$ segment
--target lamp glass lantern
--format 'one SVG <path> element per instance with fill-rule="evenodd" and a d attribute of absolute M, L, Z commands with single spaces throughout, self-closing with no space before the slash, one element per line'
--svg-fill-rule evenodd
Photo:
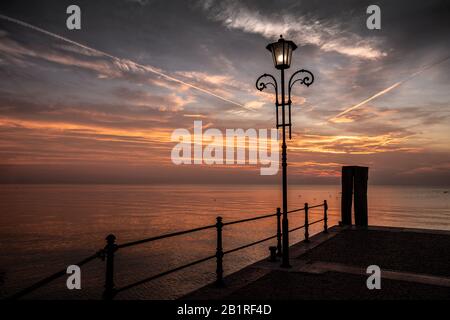
<path fill-rule="evenodd" d="M 292 53 L 297 47 L 294 42 L 285 40 L 281 35 L 280 39 L 276 42 L 267 45 L 266 49 L 270 51 L 272 55 L 274 63 L 276 69 L 280 69 L 280 70 L 289 68 L 291 63 Z"/>

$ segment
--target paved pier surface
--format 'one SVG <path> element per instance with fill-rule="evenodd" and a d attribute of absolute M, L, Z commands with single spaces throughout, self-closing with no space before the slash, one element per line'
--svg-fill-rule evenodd
<path fill-rule="evenodd" d="M 270 262 L 266 259 L 258 262 L 224 278 L 225 285 L 222 289 L 210 284 L 181 298 L 188 300 L 246 299 L 269 300 L 310 299 L 443 299 L 450 300 L 450 231 L 444 231 L 383 227 L 371 227 L 364 229 L 337 226 L 330 229 L 328 234 L 319 234 L 312 237 L 310 243 L 301 242 L 291 247 L 291 269 L 280 268 L 280 262 Z M 366 268 L 370 265 L 378 265 L 381 269 L 381 290 L 368 290 L 366 284 L 367 277 Z"/>

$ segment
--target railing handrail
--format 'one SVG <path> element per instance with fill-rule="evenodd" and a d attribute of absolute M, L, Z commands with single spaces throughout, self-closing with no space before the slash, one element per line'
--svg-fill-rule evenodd
<path fill-rule="evenodd" d="M 215 225 L 209 225 L 175 232 L 138 240 L 133 241 L 118 245 L 116 246 L 119 248 L 123 248 L 136 245 L 154 241 L 177 236 L 191 233 L 205 230 L 214 228 L 217 226 Z M 223 223 L 224 226 L 229 225 L 252 221 L 266 218 L 276 216 L 276 212 L 272 214 L 269 214 L 238 220 Z"/>
<path fill-rule="evenodd" d="M 178 267 L 165 271 L 155 275 L 149 277 L 138 281 L 134 283 L 126 285 L 122 287 L 115 289 L 115 293 L 118 293 L 139 285 L 156 279 L 161 277 L 186 268 L 200 263 L 205 262 L 212 259 L 216 257 L 216 255 L 212 255 L 207 257 L 203 258 L 197 260 Z"/>
<path fill-rule="evenodd" d="M 43 279 L 24 289 L 14 294 L 7 299 L 9 299 L 13 300 L 18 299 L 27 294 L 32 292 L 49 283 L 65 275 L 67 275 L 67 269 L 63 269 Z M 90 256 L 85 258 L 76 264 L 75 265 L 79 266 L 79 267 L 99 257 L 102 257 L 103 253 L 103 250 L 100 250 L 94 254 Z"/>
<path fill-rule="evenodd" d="M 213 225 L 209 225 L 191 229 L 179 231 L 171 233 L 161 235 L 148 238 L 139 240 L 137 240 L 125 243 L 117 246 L 119 248 L 123 248 L 132 246 L 145 243 L 163 239 L 177 236 L 191 233 L 214 228 L 217 226 L 214 223 Z"/>
<path fill-rule="evenodd" d="M 303 206 L 302 208 L 294 209 L 286 212 L 289 213 L 293 213 L 301 211 L 304 211 L 305 209 Z M 310 209 L 311 209 L 324 206 L 324 203 L 322 203 L 317 205 L 311 206 L 307 207 Z"/>
<path fill-rule="evenodd" d="M 225 225 L 229 225 L 241 223 L 252 221 L 253 221 L 270 217 L 276 216 L 278 214 L 276 213 L 272 213 L 274 214 L 270 214 L 259 216 L 254 217 L 250 218 L 247 218 L 239 220 L 232 221 L 224 223 L 223 222 L 224 227 Z"/>
<path fill-rule="evenodd" d="M 223 226 L 237 224 L 277 216 L 279 229 L 279 220 L 281 213 L 278 207 L 277 213 L 264 215 L 227 222 L 223 223 L 221 217 L 217 217 L 217 223 L 210 225 L 169 233 L 134 241 L 127 242 L 119 245 L 115 244 L 115 238 L 112 234 L 107 237 L 107 244 L 104 249 L 99 250 L 94 254 L 80 261 L 77 265 L 81 266 L 99 257 L 103 260 L 107 260 L 106 280 L 104 298 L 112 299 L 115 294 L 166 275 L 209 260 L 214 258 L 218 259 L 218 274 L 218 282 L 222 281 L 223 270 L 221 265 L 223 256 L 267 241 L 276 238 L 280 241 L 282 234 L 279 230 L 276 235 L 252 242 L 223 252 L 221 234 Z M 114 253 L 119 249 L 145 243 L 187 234 L 210 229 L 217 228 L 218 232 L 218 245 L 216 254 L 212 255 L 160 273 L 119 288 L 114 288 L 113 277 L 113 265 Z M 305 224 L 288 231 L 291 232 L 305 228 L 305 242 L 309 241 L 308 227 L 319 222 L 324 221 L 324 232 L 327 232 L 327 212 L 328 206 L 326 200 L 321 204 L 310 206 L 305 202 L 305 207 L 288 211 L 288 213 L 292 213 L 300 211 L 305 211 Z M 54 274 L 11 296 L 10 299 L 17 299 L 61 277 L 66 274 L 66 268 Z M 308 220 L 308 210 L 324 206 L 324 217 L 311 223 Z"/>
<path fill-rule="evenodd" d="M 138 240 L 133 241 L 118 245 L 116 246 L 119 248 L 123 248 L 136 245 L 154 241 L 186 234 L 205 230 L 214 228 L 217 226 L 215 224 L 209 225 L 175 232 Z M 276 216 L 277 212 L 272 214 L 269 214 L 238 220 L 223 223 L 223 226 L 242 223 Z M 288 211 L 288 213 L 292 213 L 300 211 L 304 211 L 304 207 Z M 323 204 L 324 203 L 309 207 L 309 209 L 320 207 L 325 205 Z"/>

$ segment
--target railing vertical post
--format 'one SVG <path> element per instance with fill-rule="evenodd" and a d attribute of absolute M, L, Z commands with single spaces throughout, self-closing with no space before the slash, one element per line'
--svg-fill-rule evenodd
<path fill-rule="evenodd" d="M 277 208 L 277 215 L 276 213 L 277 221 L 277 256 L 282 256 L 282 241 L 281 222 L 281 209 L 279 208 Z"/>
<path fill-rule="evenodd" d="M 105 238 L 107 243 L 104 249 L 105 250 L 106 264 L 105 281 L 103 297 L 104 300 L 112 300 L 114 296 L 114 254 L 117 249 L 117 245 L 115 243 L 116 238 L 112 233 Z"/>
<path fill-rule="evenodd" d="M 327 212 L 328 208 L 327 200 L 324 200 L 324 205 L 323 203 L 324 209 L 324 233 L 328 233 L 328 226 L 327 222 L 328 218 Z"/>
<path fill-rule="evenodd" d="M 222 227 L 223 229 L 222 217 L 218 216 L 216 219 L 217 240 L 216 257 L 216 285 L 219 286 L 223 286 L 223 255 L 224 255 L 223 251 L 222 240 Z"/>
<path fill-rule="evenodd" d="M 309 242 L 309 226 L 308 209 L 309 211 L 308 203 L 305 203 L 304 207 L 305 217 L 305 224 L 304 222 L 305 228 L 304 226 L 305 232 L 305 238 L 304 242 Z"/>

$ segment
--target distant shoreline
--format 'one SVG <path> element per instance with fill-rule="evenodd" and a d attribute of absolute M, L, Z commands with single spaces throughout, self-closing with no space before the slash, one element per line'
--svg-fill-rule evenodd
<path fill-rule="evenodd" d="M 0 186 L 17 185 L 88 185 L 86 186 L 93 185 L 118 186 L 154 186 L 158 185 L 179 186 L 199 186 L 203 185 L 214 186 L 233 186 L 231 185 L 240 186 L 279 186 L 279 183 L 238 183 L 226 182 L 218 183 L 208 182 L 190 183 L 184 182 L 180 183 L 170 182 L 141 183 L 123 183 L 113 182 L 109 183 L 101 182 L 34 182 L 0 182 Z M 369 186 L 391 187 L 414 188 L 420 187 L 427 188 L 440 188 L 444 189 L 449 188 L 450 190 L 450 185 L 406 184 L 383 184 L 369 183 Z M 289 183 L 289 185 L 296 186 L 333 186 L 340 187 L 340 183 Z"/>

